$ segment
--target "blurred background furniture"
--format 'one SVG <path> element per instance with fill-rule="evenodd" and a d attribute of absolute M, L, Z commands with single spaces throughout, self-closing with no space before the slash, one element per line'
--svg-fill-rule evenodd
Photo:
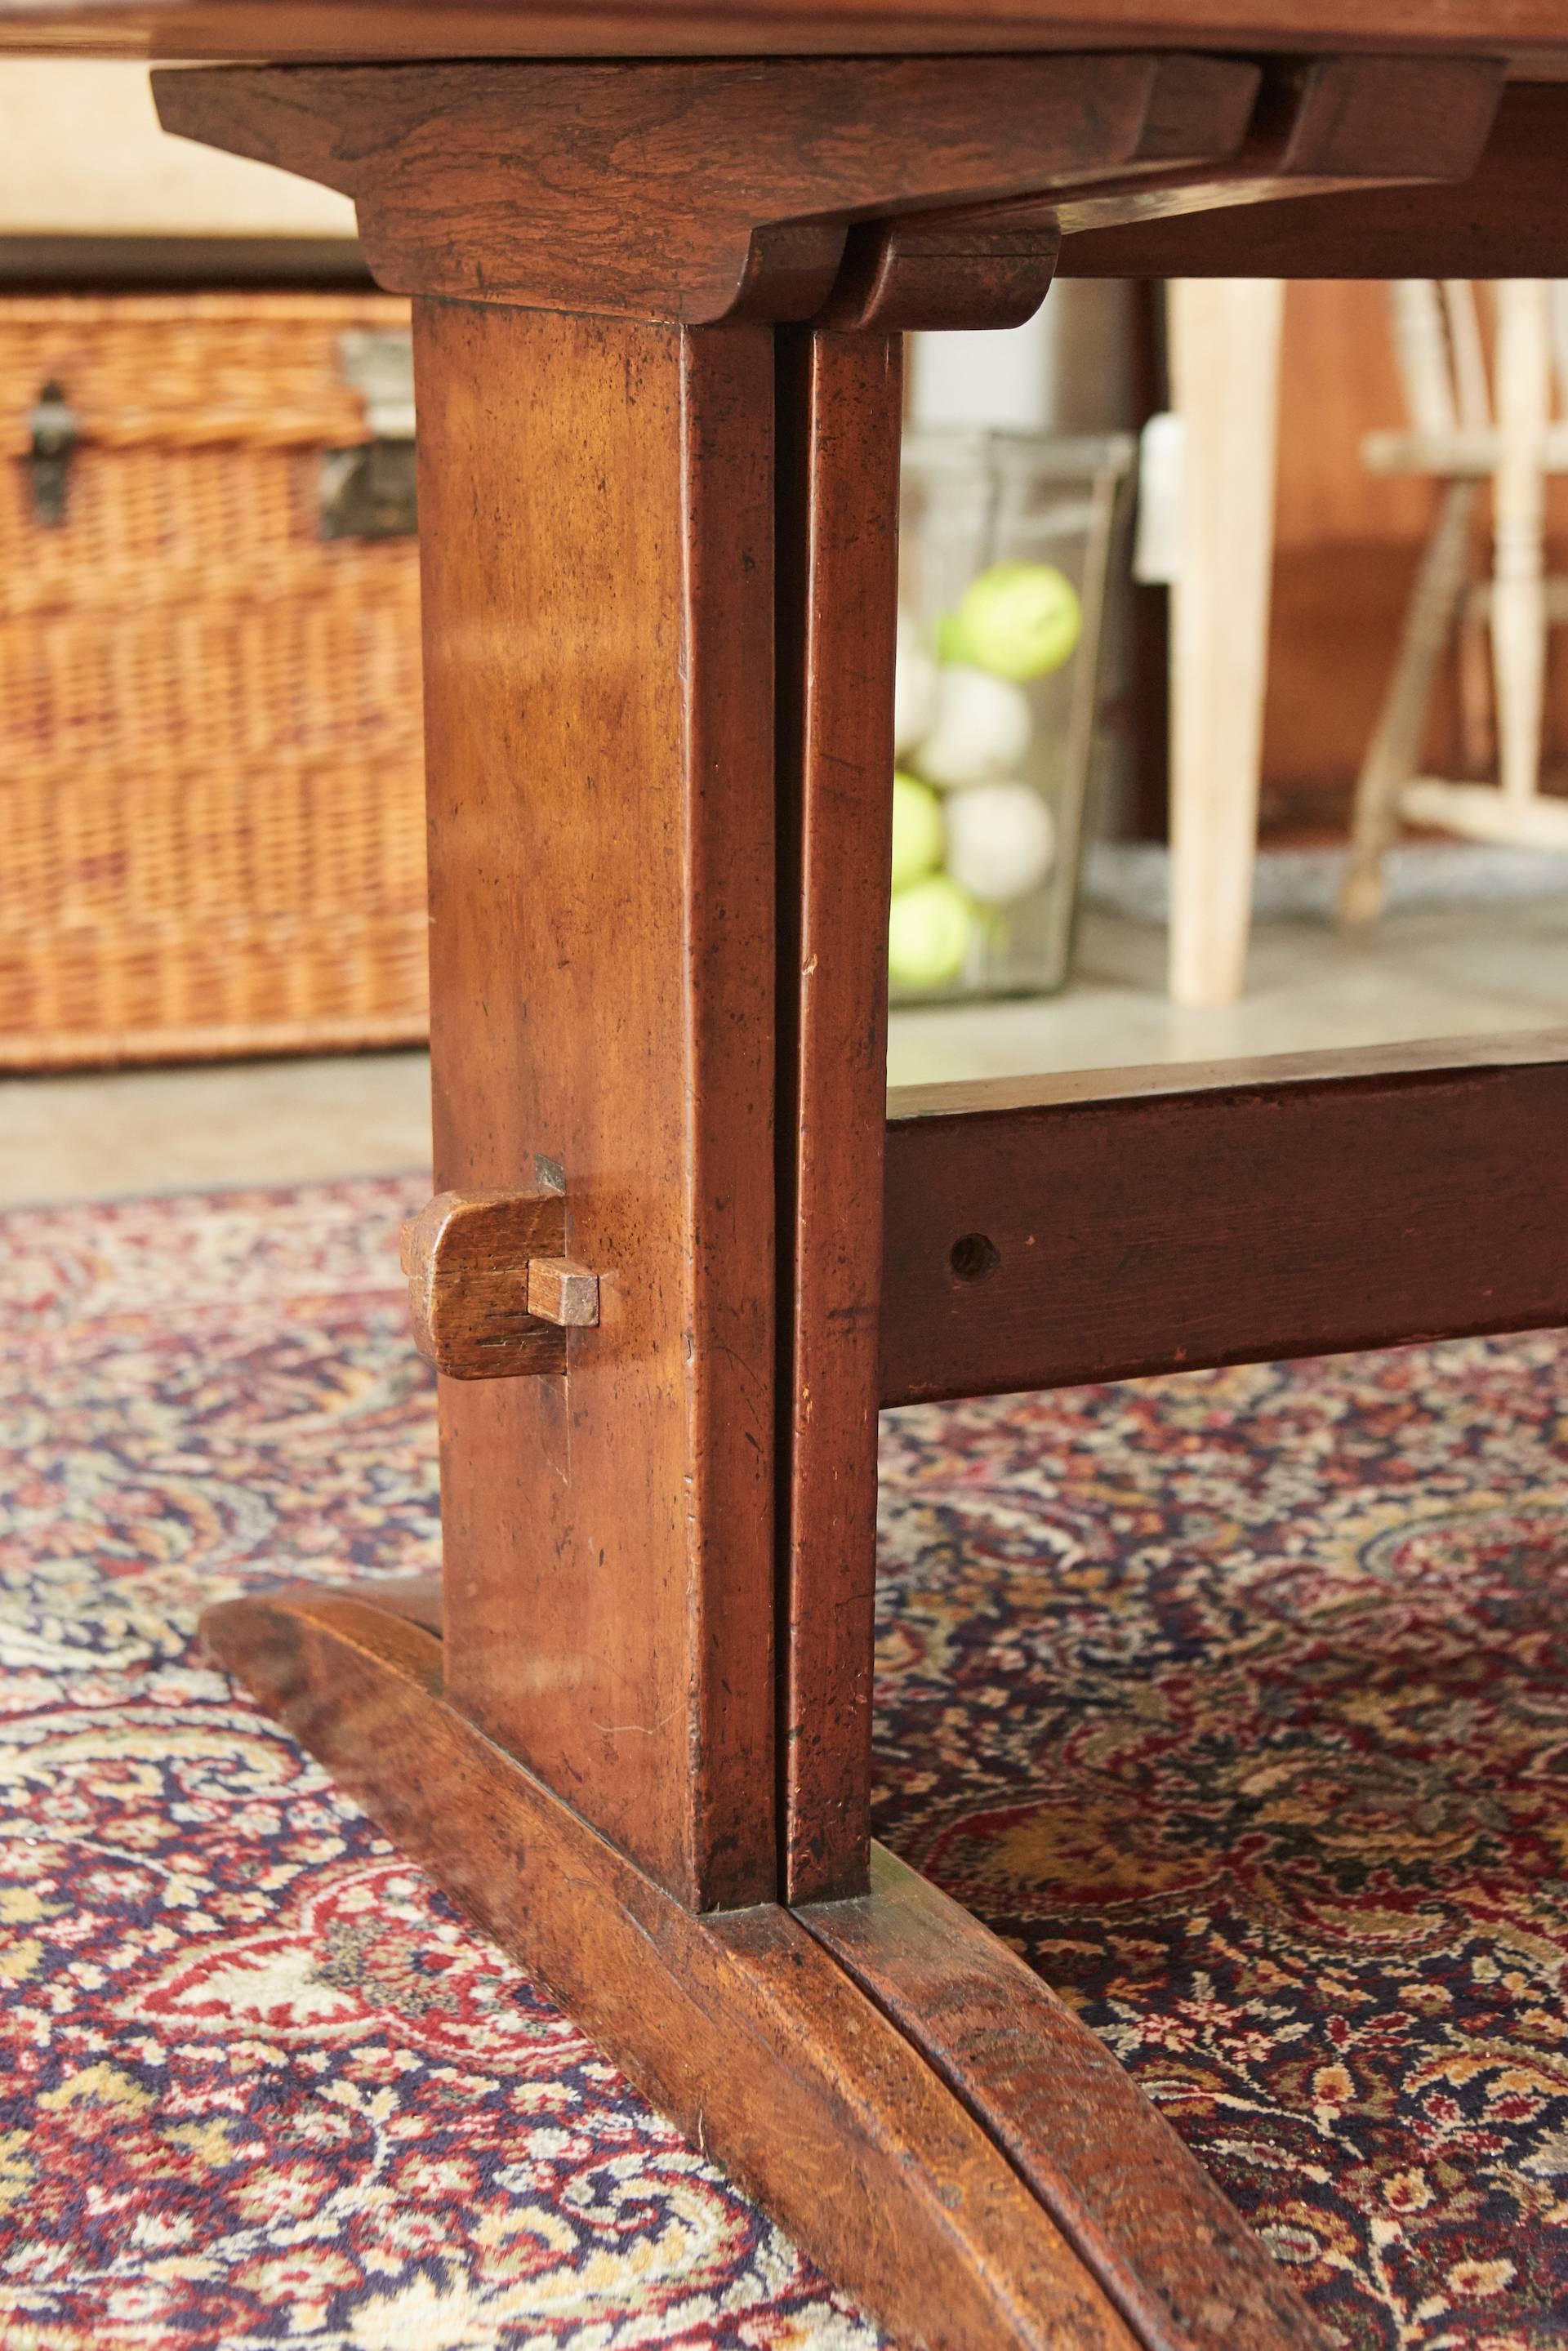
<path fill-rule="evenodd" d="M 1351 851 L 1341 899 L 1342 918 L 1351 926 L 1374 920 L 1385 906 L 1384 859 L 1402 819 L 1488 842 L 1568 852 L 1568 805 L 1541 793 L 1548 624 L 1568 615 L 1568 579 L 1548 580 L 1543 553 L 1547 476 L 1568 472 L 1568 425 L 1552 423 L 1552 317 L 1562 318 L 1562 289 L 1538 280 L 1504 280 L 1496 287 L 1495 405 L 1490 394 L 1475 287 L 1463 281 L 1398 281 L 1390 288 L 1394 335 L 1406 401 L 1408 431 L 1368 437 L 1365 462 L 1374 471 L 1410 471 L 1445 484 L 1406 615 L 1400 653 L 1357 788 Z M 1488 684 L 1495 710 L 1498 784 L 1442 779 L 1418 774 L 1436 670 L 1458 637 L 1469 742 L 1486 735 Z M 1478 498 L 1486 478 L 1493 482 L 1493 559 L 1490 580 L 1475 581 L 1473 545 Z M 1491 679 L 1477 669 L 1485 659 L 1481 628 L 1490 622 Z"/>
<path fill-rule="evenodd" d="M 0 806 L 7 850 L 0 875 L 0 1067 L 43 1067 L 389 1044 L 424 1037 L 427 1002 L 418 578 L 413 512 L 371 508 L 361 485 L 395 433 L 412 461 L 412 399 L 404 303 L 379 295 L 242 288 L 219 293 L 0 296 L 0 421 L 10 480 L 0 515 Z M 402 342 L 405 384 L 400 413 L 379 413 L 364 361 Z"/>
<path fill-rule="evenodd" d="M 416 1042 L 427 1029 L 423 766 L 407 306 L 369 285 L 346 200 L 281 172 L 162 134 L 140 66 L 11 62 L 0 82 L 0 434 L 9 462 L 0 517 L 0 816 L 7 846 L 0 883 L 0 1068 L 45 1068 Z"/>
<path fill-rule="evenodd" d="M 1268 657 L 1283 288 L 1279 279 L 1173 280 L 1166 295 L 1171 407 L 1182 422 L 1179 540 L 1171 603 L 1169 989 L 1177 1005 L 1227 1005 L 1241 992 L 1250 926 Z"/>
<path fill-rule="evenodd" d="M 1374 920 L 1385 902 L 1385 858 L 1403 821 L 1483 844 L 1568 852 L 1568 803 L 1542 788 L 1554 717 L 1546 658 L 1549 628 L 1568 615 L 1568 580 L 1550 569 L 1548 483 L 1568 474 L 1568 290 L 1537 279 L 1500 281 L 1490 337 L 1478 288 L 1468 281 L 1396 281 L 1386 289 L 1392 331 L 1368 345 L 1370 287 L 1333 283 L 1285 289 L 1274 281 L 1236 280 L 1168 287 L 1169 396 L 1182 424 L 1181 528 L 1171 590 L 1169 987 L 1177 1005 L 1222 1006 L 1240 996 L 1249 936 L 1260 821 L 1300 840 L 1332 835 L 1336 811 L 1330 798 L 1368 669 L 1384 643 L 1409 508 L 1385 501 L 1379 484 L 1442 485 L 1416 546 L 1392 673 L 1366 716 L 1339 910 L 1351 927 Z M 1406 409 L 1405 429 L 1364 431 L 1392 366 Z M 1493 483 L 1495 553 L 1488 578 L 1476 577 L 1481 494 Z M 1458 779 L 1426 771 L 1434 746 L 1447 746 L 1462 771 Z M 1372 480 L 1349 473 L 1348 454 L 1357 444 Z M 1271 626 L 1270 589 L 1286 605 Z"/>

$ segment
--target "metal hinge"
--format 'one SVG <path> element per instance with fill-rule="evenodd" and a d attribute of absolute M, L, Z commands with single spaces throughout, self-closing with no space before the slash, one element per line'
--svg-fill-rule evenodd
<path fill-rule="evenodd" d="M 373 439 L 356 447 L 323 451 L 320 470 L 320 536 L 326 539 L 379 539 L 413 535 L 417 530 L 412 339 L 408 331 L 357 329 L 345 332 L 340 339 L 340 365 L 345 378 L 364 401 L 366 420 Z"/>
<path fill-rule="evenodd" d="M 28 466 L 36 518 L 44 528 L 57 528 L 66 523 L 71 462 L 81 435 L 79 421 L 58 381 L 47 382 L 26 420 L 30 435 Z"/>

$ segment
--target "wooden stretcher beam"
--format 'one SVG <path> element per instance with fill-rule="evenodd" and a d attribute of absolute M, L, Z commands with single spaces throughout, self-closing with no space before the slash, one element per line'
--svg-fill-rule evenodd
<path fill-rule="evenodd" d="M 1568 1134 L 1568 1030 L 1530 1037 L 894 1092 L 886 1139 L 881 1394 L 885 1405 L 1568 1323 L 1568 1240 L 1563 1145 Z"/>

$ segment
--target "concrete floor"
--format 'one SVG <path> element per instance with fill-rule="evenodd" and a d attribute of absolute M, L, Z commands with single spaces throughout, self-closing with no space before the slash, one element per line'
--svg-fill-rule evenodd
<path fill-rule="evenodd" d="M 1285 921 L 1258 926 L 1243 1001 L 1205 1013 L 1175 1010 L 1163 997 L 1165 938 L 1156 927 L 1099 913 L 1085 916 L 1073 985 L 1058 999 L 896 1012 L 891 1028 L 890 1081 L 898 1084 L 1091 1067 L 1131 1066 L 1568 1026 L 1568 893 L 1545 901 L 1406 913 L 1389 917 L 1368 943 L 1348 944 L 1326 925 Z M 425 1056 L 401 1052 L 200 1068 L 21 1078 L 0 1081 L 0 1205 L 133 1195 L 149 1191 L 419 1170 L 428 1163 L 429 1093 Z"/>

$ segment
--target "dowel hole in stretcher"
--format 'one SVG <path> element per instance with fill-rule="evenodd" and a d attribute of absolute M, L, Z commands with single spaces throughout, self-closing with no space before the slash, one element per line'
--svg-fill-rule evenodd
<path fill-rule="evenodd" d="M 949 1254 L 949 1265 L 955 1279 L 965 1283 L 976 1283 L 988 1279 L 1000 1267 L 1001 1253 L 988 1235 L 977 1232 L 962 1235 L 953 1245 Z"/>

